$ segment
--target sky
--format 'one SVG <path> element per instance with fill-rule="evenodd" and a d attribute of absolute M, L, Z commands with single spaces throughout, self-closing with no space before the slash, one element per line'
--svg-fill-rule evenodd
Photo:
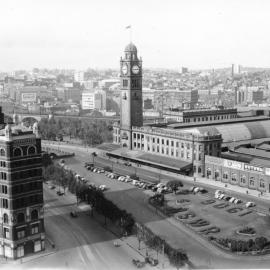
<path fill-rule="evenodd" d="M 270 0 L 8 0 L 0 0 L 1 13 L 0 18 L 0 71 L 11 71 L 20 69 L 45 68 L 68 68 L 82 70 L 89 68 L 118 68 L 120 57 L 123 53 L 125 47 L 130 41 L 130 32 L 124 27 L 132 25 L 132 42 L 138 47 L 138 54 L 143 58 L 143 67 L 154 68 L 168 68 L 179 69 L 183 66 L 193 69 L 204 69 L 230 66 L 233 63 L 245 66 L 264 67 L 270 67 L 270 19 L 269 15 L 270 5 Z"/>

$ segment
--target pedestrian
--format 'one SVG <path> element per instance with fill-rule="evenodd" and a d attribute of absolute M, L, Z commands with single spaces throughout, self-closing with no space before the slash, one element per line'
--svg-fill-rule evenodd
<path fill-rule="evenodd" d="M 246 194 L 248 194 L 248 190 L 246 190 Z"/>

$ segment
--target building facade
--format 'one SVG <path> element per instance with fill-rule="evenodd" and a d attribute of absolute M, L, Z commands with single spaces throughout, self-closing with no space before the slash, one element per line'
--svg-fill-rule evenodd
<path fill-rule="evenodd" d="M 177 159 L 181 161 L 185 161 L 191 164 L 193 168 L 193 173 L 196 175 L 204 176 L 205 168 L 204 156 L 207 154 L 215 156 L 220 156 L 222 139 L 221 135 L 217 133 L 211 134 L 207 132 L 193 134 L 195 133 L 184 131 L 178 131 L 166 128 L 160 128 L 147 126 L 143 126 L 142 105 L 142 69 L 141 60 L 138 60 L 137 53 L 137 49 L 133 44 L 129 44 L 125 50 L 125 57 L 120 61 L 121 69 L 121 112 L 120 123 L 115 123 L 113 127 L 113 142 L 129 149 L 142 151 L 148 153 Z"/>
<path fill-rule="evenodd" d="M 41 140 L 39 137 L 37 125 L 34 123 L 34 132 L 30 131 L 24 131 L 8 125 L 0 132 L 0 223 L 0 237 L 1 241 L 0 250 L 0 255 L 6 257 L 14 259 L 21 258 L 28 254 L 38 252 L 45 249 L 44 213 L 43 208 L 42 166 L 41 155 Z"/>
<path fill-rule="evenodd" d="M 163 116 L 167 121 L 168 122 L 173 122 L 192 123 L 207 122 L 237 118 L 237 109 L 220 109 L 216 110 L 210 109 L 208 110 L 198 110 L 176 111 L 166 111 L 163 115 Z"/>
<path fill-rule="evenodd" d="M 210 180 L 216 181 L 220 181 L 225 183 L 229 183 L 233 185 L 237 185 L 243 187 L 260 191 L 261 192 L 270 192 L 270 168 L 258 165 L 252 165 L 247 163 L 216 157 L 205 155 L 205 176 Z"/>

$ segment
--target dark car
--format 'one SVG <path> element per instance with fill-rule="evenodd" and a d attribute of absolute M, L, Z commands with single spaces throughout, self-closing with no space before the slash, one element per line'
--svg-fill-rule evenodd
<path fill-rule="evenodd" d="M 145 260 L 145 262 L 151 264 L 149 265 L 154 266 L 158 265 L 158 260 L 151 257 L 146 257 Z"/>
<path fill-rule="evenodd" d="M 64 195 L 64 193 L 60 191 L 58 191 L 56 192 L 58 196 L 60 196 Z"/>
<path fill-rule="evenodd" d="M 129 166 L 131 166 L 131 163 L 127 162 L 125 162 L 124 165 Z"/>
<path fill-rule="evenodd" d="M 73 212 L 70 212 L 70 216 L 74 218 L 78 217 L 77 213 L 75 211 L 71 211 Z"/>

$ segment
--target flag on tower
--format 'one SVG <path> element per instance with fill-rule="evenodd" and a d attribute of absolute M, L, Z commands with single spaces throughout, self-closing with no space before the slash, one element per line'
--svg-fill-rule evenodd
<path fill-rule="evenodd" d="M 125 29 L 130 29 L 131 27 L 131 25 L 129 25 L 125 27 L 127 28 Z"/>

